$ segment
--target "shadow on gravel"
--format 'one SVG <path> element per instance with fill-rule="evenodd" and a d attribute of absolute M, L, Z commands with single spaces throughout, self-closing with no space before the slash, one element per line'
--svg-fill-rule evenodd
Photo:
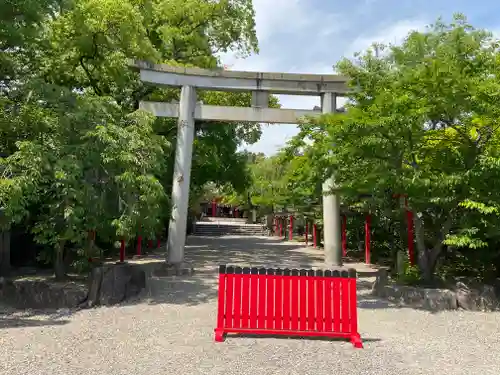
<path fill-rule="evenodd" d="M 269 335 L 245 334 L 241 334 L 235 333 L 237 334 L 228 334 L 225 339 L 240 338 L 258 338 L 259 340 L 268 339 L 291 340 L 321 341 L 334 342 L 345 342 L 350 344 L 349 341 L 343 338 L 314 337 L 304 336 L 295 336 L 273 335 Z M 362 341 L 366 343 L 369 342 L 379 342 L 383 340 L 376 338 L 362 338 Z"/>
<path fill-rule="evenodd" d="M 13 318 L 9 318 L 5 319 L 0 317 L 0 329 L 11 328 L 35 327 L 48 326 L 55 326 L 64 325 L 70 322 L 67 320 L 37 320 L 33 319 Z"/>
<path fill-rule="evenodd" d="M 317 251 L 310 249 L 304 249 L 304 243 L 283 243 L 278 239 L 270 237 L 236 236 L 209 237 L 189 236 L 185 251 L 186 259 L 195 269 L 195 274 L 191 276 L 173 277 L 148 277 L 146 289 L 138 298 L 123 303 L 127 305 L 139 303 L 185 305 L 191 306 L 208 303 L 216 303 L 218 290 L 218 268 L 220 264 L 257 267 L 302 268 L 308 269 L 322 266 L 323 256 Z M 364 290 L 371 289 L 372 283 L 361 279 L 358 283 L 358 290 Z M 365 272 L 358 272 L 359 277 L 371 277 L 375 275 L 377 270 Z"/>
<path fill-rule="evenodd" d="M 185 305 L 192 306 L 216 301 L 218 292 L 216 275 L 212 272 L 208 273 L 201 273 L 199 272 L 192 276 L 176 277 L 152 277 L 147 282 L 146 290 L 135 303 L 145 302 L 151 304 L 164 304 Z M 127 304 L 134 303 L 133 300 L 125 303 Z"/>

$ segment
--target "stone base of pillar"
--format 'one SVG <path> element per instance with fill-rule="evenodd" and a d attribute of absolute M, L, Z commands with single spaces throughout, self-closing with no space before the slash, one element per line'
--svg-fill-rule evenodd
<path fill-rule="evenodd" d="M 189 263 L 171 264 L 164 262 L 154 270 L 153 275 L 158 277 L 177 276 L 188 276 L 193 275 L 195 271 L 193 267 Z"/>
<path fill-rule="evenodd" d="M 324 269 L 334 271 L 347 271 L 350 267 L 344 265 L 338 266 L 340 265 L 330 264 L 329 264 L 325 262 L 324 265 Z"/>

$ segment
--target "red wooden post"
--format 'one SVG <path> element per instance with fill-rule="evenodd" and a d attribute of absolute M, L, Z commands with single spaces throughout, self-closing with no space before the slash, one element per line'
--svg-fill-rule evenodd
<path fill-rule="evenodd" d="M 159 234 L 157 237 L 157 248 L 160 248 L 161 246 L 161 240 Z"/>
<path fill-rule="evenodd" d="M 306 221 L 305 230 L 305 243 L 307 247 L 308 245 L 309 229 L 309 225 L 308 221 Z"/>
<path fill-rule="evenodd" d="M 313 245 L 316 249 L 317 245 L 317 225 L 315 224 L 313 224 Z"/>
<path fill-rule="evenodd" d="M 123 263 L 125 259 L 125 240 L 123 239 L 121 239 L 120 254 L 119 252 L 120 259 L 120 263 Z"/>
<path fill-rule="evenodd" d="M 283 235 L 283 219 L 280 219 L 279 224 L 279 233 L 280 239 Z"/>
<path fill-rule="evenodd" d="M 368 214 L 365 217 L 365 263 L 367 264 L 371 264 L 371 216 L 372 215 Z"/>
<path fill-rule="evenodd" d="M 292 215 L 290 215 L 289 232 L 289 240 L 290 242 L 293 238 L 293 223 L 294 219 Z"/>
<path fill-rule="evenodd" d="M 142 236 L 139 234 L 137 238 L 137 245 L 136 254 L 137 256 L 141 256 L 142 254 Z"/>
<path fill-rule="evenodd" d="M 153 240 L 150 239 L 148 242 L 148 248 L 151 249 L 153 248 Z"/>
<path fill-rule="evenodd" d="M 342 248 L 343 256 L 346 257 L 347 251 L 347 235 L 346 231 L 347 223 L 347 219 L 346 215 L 343 215 L 342 220 Z"/>
<path fill-rule="evenodd" d="M 414 235 L 413 228 L 414 224 L 413 217 L 413 212 L 409 210 L 408 209 L 406 213 L 407 215 L 407 224 L 408 246 L 408 250 L 409 262 L 411 266 L 415 266 L 414 242 Z"/>
<path fill-rule="evenodd" d="M 215 200 L 212 200 L 212 217 L 216 217 L 216 215 L 217 205 Z"/>

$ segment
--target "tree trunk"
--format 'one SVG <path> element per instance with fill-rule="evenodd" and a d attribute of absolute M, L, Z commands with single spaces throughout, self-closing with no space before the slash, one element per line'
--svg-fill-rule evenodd
<path fill-rule="evenodd" d="M 66 241 L 62 240 L 56 245 L 55 252 L 56 250 L 56 256 L 54 262 L 54 271 L 56 280 L 64 280 L 66 277 L 66 269 L 64 261 L 64 252 L 65 242 Z"/>
<path fill-rule="evenodd" d="M 422 274 L 423 279 L 426 283 L 432 281 L 438 260 L 443 248 L 443 240 L 449 232 L 452 223 L 451 218 L 448 218 L 443 225 L 433 247 L 432 248 L 428 248 L 425 243 L 425 239 L 424 222 L 422 213 L 418 213 L 414 218 L 415 232 L 415 236 L 417 248 L 418 265 Z"/>
<path fill-rule="evenodd" d="M 85 249 L 85 256 L 88 260 L 88 258 L 92 257 L 95 244 L 95 240 L 96 232 L 93 230 L 89 230 L 88 232 L 87 243 Z"/>

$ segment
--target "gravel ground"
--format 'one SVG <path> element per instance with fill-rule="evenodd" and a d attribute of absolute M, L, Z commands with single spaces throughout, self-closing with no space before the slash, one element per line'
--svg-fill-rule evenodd
<path fill-rule="evenodd" d="M 359 280 L 359 327 L 366 348 L 355 350 L 349 342 L 316 340 L 240 337 L 228 337 L 224 343 L 213 343 L 216 308 L 216 279 L 215 266 L 219 262 L 263 264 L 272 265 L 307 266 L 316 265 L 321 259 L 320 252 L 302 249 L 298 244 L 280 243 L 264 238 L 223 237 L 218 239 L 190 238 L 187 253 L 200 271 L 197 276 L 185 278 L 153 278 L 142 298 L 118 307 L 93 309 L 75 312 L 61 311 L 52 314 L 31 312 L 5 312 L 0 318 L 0 374 L 18 375 L 59 374 L 69 375 L 90 374 L 108 375 L 115 374 L 139 375 L 172 374 L 281 374 L 409 375 L 438 373 L 500 375 L 500 313 L 487 313 L 449 312 L 434 314 L 407 308 L 398 308 L 368 296 L 368 279 Z"/>

